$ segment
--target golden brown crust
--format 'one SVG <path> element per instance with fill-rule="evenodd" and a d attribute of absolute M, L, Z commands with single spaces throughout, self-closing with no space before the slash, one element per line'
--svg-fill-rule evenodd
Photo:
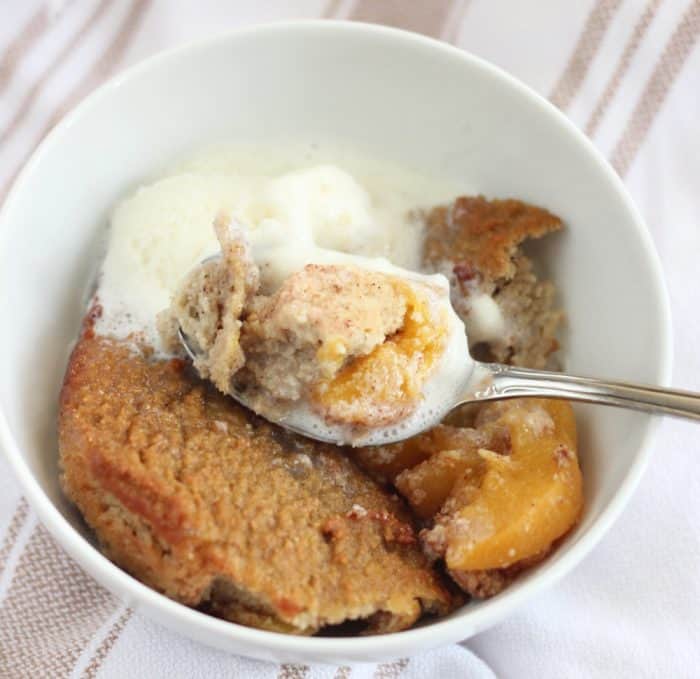
<path fill-rule="evenodd" d="M 482 196 L 473 197 L 461 196 L 450 206 L 440 206 L 433 209 L 427 214 L 427 230 L 424 248 L 424 259 L 426 264 L 435 266 L 447 260 L 464 267 L 464 275 L 468 275 L 471 268 L 487 279 L 511 279 L 515 273 L 513 258 L 517 248 L 526 238 L 538 238 L 561 228 L 562 223 L 559 218 L 543 209 L 512 199 L 488 201 Z"/>
<path fill-rule="evenodd" d="M 59 435 L 63 487 L 97 535 L 108 556 L 145 583 L 188 605 L 202 606 L 229 619 L 269 629 L 311 634 L 324 625 L 359 618 L 368 619 L 378 629 L 401 629 L 414 623 L 424 610 L 446 612 L 454 600 L 418 548 L 411 518 L 400 500 L 382 490 L 337 449 L 303 440 L 264 423 L 190 374 L 181 361 L 149 362 L 120 344 L 94 335 L 88 326 L 72 354 L 61 395 Z"/>
<path fill-rule="evenodd" d="M 538 280 L 533 271 L 532 262 L 522 253 L 521 243 L 528 238 L 539 238 L 562 227 L 562 220 L 545 210 L 516 200 L 487 200 L 481 196 L 473 197 L 462 196 L 450 205 L 433 208 L 426 214 L 426 235 L 423 252 L 423 263 L 427 268 L 445 274 L 450 282 L 452 306 L 465 323 L 472 353 L 477 359 L 538 368 L 556 368 L 556 360 L 551 355 L 559 348 L 556 336 L 564 314 L 554 306 L 555 289 L 551 282 Z M 481 326 L 472 306 L 484 296 L 491 298 L 500 312 L 503 325 L 497 329 Z"/>

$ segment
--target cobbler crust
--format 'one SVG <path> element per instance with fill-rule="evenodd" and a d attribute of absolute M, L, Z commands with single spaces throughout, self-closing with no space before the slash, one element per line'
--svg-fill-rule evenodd
<path fill-rule="evenodd" d="M 471 342 L 471 352 L 479 359 L 536 368 L 557 368 L 553 353 L 559 348 L 557 333 L 565 315 L 555 307 L 555 288 L 551 282 L 538 280 L 531 261 L 524 253 L 521 246 L 525 240 L 539 238 L 562 228 L 562 221 L 546 210 L 517 200 L 488 200 L 481 196 L 471 197 L 463 196 L 449 205 L 436 207 L 425 214 L 426 230 L 423 253 L 423 262 L 426 269 L 445 274 L 450 282 L 452 306 L 465 323 L 469 337 L 473 299 L 485 294 L 495 301 L 505 321 L 505 327 L 498 338 L 475 344 Z"/>
<path fill-rule="evenodd" d="M 152 362 L 118 342 L 93 335 L 90 313 L 68 368 L 61 397 L 59 441 L 63 488 L 94 530 L 107 556 L 139 579 L 176 600 L 241 624 L 303 635 L 349 620 L 364 619 L 367 632 L 389 632 L 409 627 L 424 613 L 445 614 L 461 600 L 420 550 L 416 520 L 390 488 L 404 470 L 426 462 L 441 435 L 460 435 L 472 449 L 483 445 L 483 433 L 474 428 L 474 412 L 414 439 L 399 466 L 390 447 L 352 451 L 379 481 L 373 481 L 337 448 L 316 444 L 268 425 L 196 377 L 182 361 Z M 523 365 L 544 366 L 558 346 L 555 335 L 563 314 L 554 308 L 554 286 L 538 279 L 519 245 L 527 238 L 540 237 L 561 227 L 561 221 L 545 210 L 516 201 L 465 197 L 427 212 L 424 263 L 428 269 L 449 274 L 453 303 L 468 325 L 468 297 L 478 291 L 492 296 L 508 320 L 510 336 L 487 347 L 488 358 Z M 237 325 L 227 333 L 237 341 L 221 345 L 228 372 L 217 380 L 224 391 L 229 377 L 244 362 L 239 343 L 239 316 L 257 290 L 257 270 L 247 265 L 219 280 L 211 266 L 193 288 L 212 286 L 233 297 L 236 307 L 228 310 Z M 553 545 L 542 553 L 503 568 L 450 573 L 462 590 L 476 597 L 493 596 L 510 583 L 519 572 L 546 557 Z M 214 305 L 201 326 L 197 317 L 190 330 L 202 344 L 214 343 L 221 328 L 221 309 Z M 441 558 L 434 520 L 421 524 L 436 540 L 422 540 L 428 556 Z M 223 233 L 223 221 L 218 226 L 232 256 L 247 262 L 234 233 Z M 174 342 L 175 321 L 172 316 L 162 318 L 165 333 Z M 182 298 L 182 310 L 197 302 Z"/>
<path fill-rule="evenodd" d="M 426 220 L 426 237 L 424 247 L 424 261 L 429 265 L 435 265 L 446 260 L 469 268 L 488 279 L 510 279 L 515 275 L 516 269 L 513 261 L 519 245 L 528 238 L 539 238 L 562 227 L 561 219 L 545 210 L 514 199 L 488 200 L 481 196 L 471 197 L 463 196 L 446 206 L 439 206 L 428 212 Z"/>
<path fill-rule="evenodd" d="M 424 612 L 445 613 L 456 603 L 439 574 L 431 567 L 419 548 L 412 518 L 400 499 L 368 478 L 339 449 L 304 440 L 265 423 L 191 374 L 181 360 L 152 362 L 120 343 L 93 335 L 89 320 L 70 360 L 60 400 L 59 441 L 62 487 L 94 530 L 106 555 L 134 576 L 177 601 L 202 608 L 233 621 L 279 631 L 307 634 L 349 620 L 364 619 L 370 632 L 395 631 L 412 625 Z"/>

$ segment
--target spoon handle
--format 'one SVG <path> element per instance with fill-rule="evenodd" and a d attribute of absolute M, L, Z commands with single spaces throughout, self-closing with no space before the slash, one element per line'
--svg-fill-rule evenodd
<path fill-rule="evenodd" d="M 611 381 L 497 364 L 484 363 L 479 365 L 487 375 L 482 382 L 483 386 L 465 396 L 462 402 L 495 400 L 504 398 L 527 397 L 556 398 L 621 407 L 648 412 L 665 414 L 700 420 L 700 394 L 690 392 L 623 382 Z"/>

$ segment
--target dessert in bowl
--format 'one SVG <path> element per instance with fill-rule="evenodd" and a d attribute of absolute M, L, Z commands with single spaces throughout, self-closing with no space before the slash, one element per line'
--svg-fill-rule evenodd
<path fill-rule="evenodd" d="M 2 339 L 11 367 L 2 382 L 3 444 L 41 518 L 65 548 L 97 579 L 163 623 L 210 644 L 258 657 L 292 660 L 345 660 L 389 657 L 468 637 L 568 570 L 594 544 L 622 506 L 642 470 L 651 421 L 644 415 L 577 408 L 580 459 L 584 477 L 585 512 L 557 550 L 495 597 L 459 606 L 450 582 L 433 578 L 424 547 L 450 562 L 449 547 L 441 538 L 457 525 L 451 512 L 436 520 L 419 541 L 409 529 L 415 515 L 432 515 L 441 497 L 417 492 L 426 478 L 440 477 L 415 458 L 390 478 L 412 507 L 393 499 L 343 452 L 329 451 L 318 454 L 325 461 L 308 476 L 309 451 L 297 449 L 279 474 L 305 488 L 310 511 L 325 511 L 326 539 L 341 561 L 350 549 L 369 562 L 380 580 L 396 570 L 396 581 L 381 588 L 392 602 L 391 615 L 374 617 L 368 625 L 383 636 L 301 638 L 232 624 L 174 602 L 135 580 L 98 553 L 91 533 L 59 489 L 56 406 L 69 347 L 81 325 L 86 303 L 78 291 L 89 283 L 101 258 L 99 240 L 112 206 L 136 189 L 168 174 L 174 159 L 232 140 L 267 149 L 298 143 L 297 167 L 308 167 L 311 159 L 348 167 L 334 148 L 344 148 L 418 172 L 447 191 L 412 205 L 431 209 L 434 239 L 425 241 L 425 257 L 450 244 L 440 228 L 466 206 L 472 214 L 504 207 L 493 199 L 512 197 L 542 206 L 565 222 L 564 231 L 547 237 L 533 259 L 543 268 L 540 279 L 553 281 L 561 299 L 547 310 L 551 323 L 563 307 L 568 319 L 559 356 L 573 371 L 662 383 L 668 378 L 668 315 L 658 267 L 648 236 L 617 179 L 586 142 L 554 109 L 497 70 L 457 51 L 422 38 L 380 28 L 326 24 L 295 24 L 254 29 L 164 55 L 136 68 L 91 97 L 50 136 L 21 175 L 3 211 L 3 283 L 16 331 Z M 241 442 L 261 471 L 259 488 L 273 475 L 270 446 L 296 447 L 255 420 L 243 424 L 213 391 L 182 399 L 183 383 L 171 363 L 144 360 L 135 371 L 124 369 L 127 354 L 103 354 L 98 326 L 72 359 L 74 390 L 65 398 L 88 402 L 96 384 L 117 385 L 130 400 L 136 378 L 160 384 L 161 415 L 170 412 L 199 432 L 193 413 L 207 412 L 206 436 L 228 441 L 222 428 L 256 427 L 257 445 Z M 128 512 L 156 511 L 161 505 L 143 492 L 135 494 L 147 507 L 138 511 L 128 489 L 157 487 L 115 465 L 113 439 L 103 438 L 91 453 L 93 464 L 66 465 L 67 487 L 113 557 L 144 580 L 159 568 L 134 541 L 144 537 Z M 149 583 L 185 603 L 209 604 L 215 614 L 262 627 L 296 624 L 296 631 L 316 631 L 317 621 L 295 610 L 299 599 L 279 596 L 274 613 L 249 604 L 229 584 L 207 581 L 221 596 L 200 600 L 202 590 L 175 591 L 184 582 L 178 569 L 161 568 L 160 575 L 173 575 L 169 584 Z M 451 568 L 463 590 L 481 597 L 501 588 L 498 580 L 475 580 L 473 575 L 503 554 L 493 543 L 469 563 L 456 558 Z M 132 448 L 149 472 L 166 464 L 172 441 Z M 359 487 L 346 496 L 339 485 L 317 509 L 326 468 Z M 453 442 L 437 450 L 441 469 L 470 464 Z M 89 493 L 95 468 L 114 481 L 110 498 Z M 496 407 L 468 428 L 484 435 L 506 415 Z M 176 543 L 184 518 L 165 512 L 164 534 Z M 428 612 L 448 614 L 395 634 L 417 618 L 416 601 Z M 568 436 L 567 413 L 548 412 L 559 437 Z M 197 527 L 200 536 L 225 522 L 229 509 L 221 508 L 222 514 Z M 374 476 L 390 474 L 368 455 L 363 464 Z M 61 436 L 87 436 L 76 418 Z M 166 470 L 169 497 L 181 470 Z M 387 173 L 365 169 L 371 187 Z M 518 353 L 506 344 L 490 347 L 495 352 Z M 132 531 L 109 534 L 120 521 Z M 250 577 L 276 582 L 258 569 Z M 343 536 L 355 530 L 363 535 L 357 542 Z M 465 282 L 470 271 L 451 268 Z M 82 411 L 94 427 L 96 412 Z M 71 453 L 88 447 L 62 444 Z M 192 253 L 192 265 L 209 253 Z M 147 400 L 137 404 L 147 420 Z M 496 434 L 484 449 L 498 448 Z M 160 544 L 161 554 L 172 552 L 172 545 Z M 249 500 L 258 496 L 249 481 Z M 524 343 L 523 357 L 536 345 Z M 367 615 L 388 610 L 376 605 Z M 475 296 L 495 292 L 484 287 Z M 119 430 L 115 421 L 104 432 Z"/>

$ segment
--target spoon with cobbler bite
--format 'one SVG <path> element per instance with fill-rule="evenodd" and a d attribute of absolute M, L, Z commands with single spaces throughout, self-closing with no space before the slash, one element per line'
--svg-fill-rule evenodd
<path fill-rule="evenodd" d="M 317 248 L 296 248 L 290 243 L 268 243 L 253 256 L 242 227 L 233 220 L 221 215 L 214 226 L 221 248 L 221 256 L 210 258 L 190 272 L 161 321 L 162 335 L 182 344 L 200 375 L 259 415 L 290 430 L 324 442 L 361 446 L 386 444 L 403 440 L 436 426 L 454 409 L 467 403 L 521 397 L 566 399 L 700 419 L 700 394 L 604 380 L 472 359 L 464 326 L 450 303 L 450 287 L 445 276 L 417 274 L 384 261 Z M 276 281 L 275 287 L 261 282 L 263 278 Z"/>

